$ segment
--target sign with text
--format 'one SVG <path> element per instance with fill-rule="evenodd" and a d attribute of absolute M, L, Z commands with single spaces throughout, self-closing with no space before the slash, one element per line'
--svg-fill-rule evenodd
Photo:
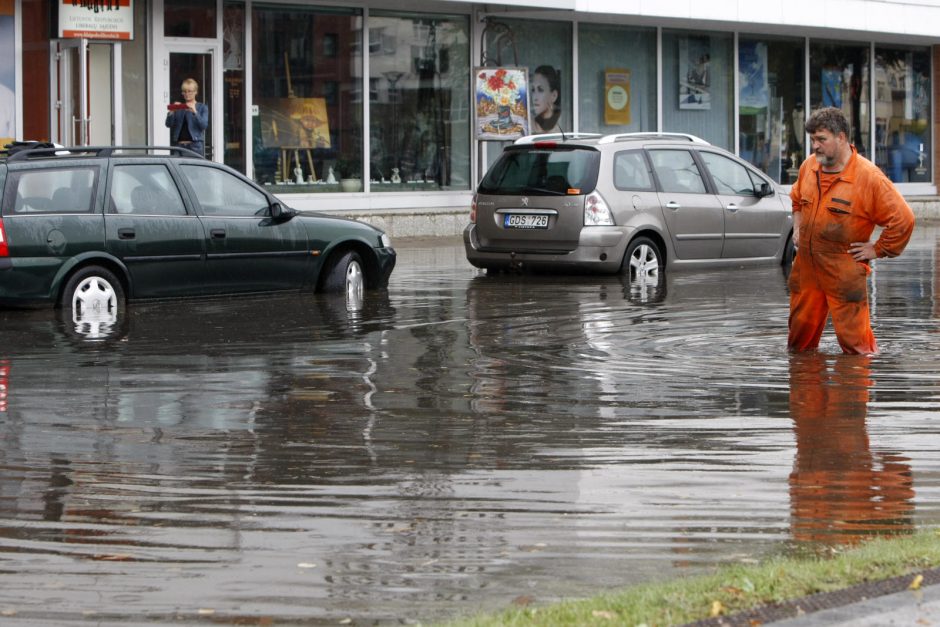
<path fill-rule="evenodd" d="M 134 35 L 133 0 L 59 0 L 58 11 L 58 37 L 63 38 L 76 38 L 118 40 L 132 40 Z"/>

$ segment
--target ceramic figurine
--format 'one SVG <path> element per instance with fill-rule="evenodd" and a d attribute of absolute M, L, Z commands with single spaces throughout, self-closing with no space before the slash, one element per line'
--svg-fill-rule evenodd
<path fill-rule="evenodd" d="M 391 179 L 392 183 L 397 183 L 395 184 L 401 183 L 402 180 L 399 174 L 399 168 L 392 168 L 392 174 Z"/>
<path fill-rule="evenodd" d="M 295 181 L 297 185 L 304 184 L 303 172 L 299 165 L 293 169 L 295 177 Z"/>
<path fill-rule="evenodd" d="M 335 177 L 333 166 L 328 167 L 328 175 L 326 181 L 327 184 L 336 184 L 337 182 L 336 178 Z"/>

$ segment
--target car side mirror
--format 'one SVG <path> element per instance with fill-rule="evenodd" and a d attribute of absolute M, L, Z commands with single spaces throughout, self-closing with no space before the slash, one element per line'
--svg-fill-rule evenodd
<path fill-rule="evenodd" d="M 292 209 L 286 208 L 279 202 L 273 202 L 270 207 L 270 215 L 273 220 L 285 220 L 291 218 L 295 213 Z"/>
<path fill-rule="evenodd" d="M 772 187 L 769 183 L 763 182 L 760 187 L 756 195 L 761 198 L 773 195 L 773 191 Z"/>

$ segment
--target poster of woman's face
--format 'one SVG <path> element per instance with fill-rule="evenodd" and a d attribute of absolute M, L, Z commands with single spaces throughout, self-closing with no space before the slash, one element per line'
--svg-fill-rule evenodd
<path fill-rule="evenodd" d="M 559 122 L 561 114 L 561 84 L 560 71 L 548 65 L 541 65 L 536 68 L 532 74 L 530 81 L 530 95 L 533 120 L 532 127 L 533 134 L 555 132 L 561 132 Z"/>

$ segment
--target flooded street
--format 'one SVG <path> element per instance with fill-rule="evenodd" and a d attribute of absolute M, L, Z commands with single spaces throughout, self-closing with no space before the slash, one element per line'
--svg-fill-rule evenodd
<path fill-rule="evenodd" d="M 368 294 L 364 310 L 351 314 L 335 299 L 314 295 L 131 304 L 127 321 L 105 334 L 75 327 L 56 310 L 0 311 L 0 623 L 7 624 L 380 624 L 428 622 L 470 612 L 593 594 L 606 588 L 697 574 L 716 564 L 827 550 L 876 533 L 903 533 L 940 522 L 940 354 L 937 244 L 940 226 L 919 227 L 903 258 L 878 262 L 872 286 L 874 328 L 883 353 L 874 357 L 842 357 L 830 326 L 819 355 L 789 356 L 785 349 L 788 310 L 785 273 L 778 267 L 675 272 L 659 288 L 633 291 L 617 277 L 485 276 L 469 265 L 458 240 L 402 242 L 387 295 Z"/>

